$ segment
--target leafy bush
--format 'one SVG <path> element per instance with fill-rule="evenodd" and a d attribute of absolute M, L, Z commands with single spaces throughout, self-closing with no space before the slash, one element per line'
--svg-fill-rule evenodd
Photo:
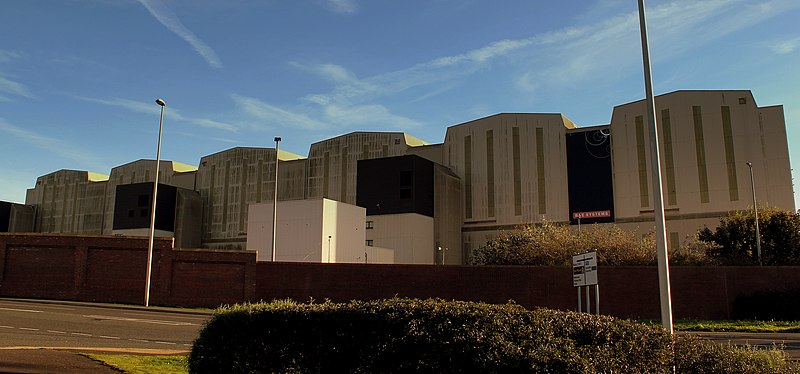
<path fill-rule="evenodd" d="M 675 367 L 677 373 L 713 374 L 718 373 L 740 374 L 753 373 L 800 373 L 800 367 L 788 360 L 785 352 L 777 348 L 769 349 L 760 349 L 752 347 L 734 347 L 727 345 L 715 344 L 694 336 L 682 335 L 675 340 Z"/>
<path fill-rule="evenodd" d="M 195 373 L 311 372 L 452 373 L 581 373 L 592 372 L 663 373 L 672 372 L 673 365 L 695 372 L 718 367 L 730 357 L 754 360 L 743 367 L 760 369 L 746 372 L 776 372 L 770 368 L 788 368 L 775 356 L 761 357 L 753 353 L 727 353 L 734 348 L 718 349 L 703 341 L 681 340 L 676 345 L 664 330 L 629 321 L 583 314 L 545 310 L 528 311 L 515 304 L 500 305 L 436 300 L 393 299 L 378 301 L 352 301 L 348 303 L 296 303 L 289 301 L 234 306 L 220 311 L 206 324 L 195 342 L 189 357 L 189 371 Z"/>
<path fill-rule="evenodd" d="M 496 239 L 488 242 L 486 246 L 475 250 L 471 259 L 472 263 L 478 265 L 508 265 L 571 266 L 571 256 L 592 249 L 597 251 L 599 264 L 607 266 L 647 266 L 656 264 L 655 243 L 653 235 L 647 235 L 642 238 L 637 237 L 636 232 L 624 230 L 617 226 L 609 224 L 593 225 L 581 230 L 570 229 L 568 225 L 555 224 L 546 221 L 541 224 L 520 226 L 514 230 L 501 232 Z M 670 264 L 675 265 L 703 265 L 708 263 L 704 246 L 693 242 L 670 254 Z"/>
<path fill-rule="evenodd" d="M 712 246 L 709 254 L 724 265 L 753 265 L 758 264 L 758 256 L 756 246 L 754 216 L 752 209 L 729 213 L 720 220 L 720 225 L 713 231 L 707 228 L 700 230 L 698 239 Z M 775 208 L 762 208 L 758 210 L 763 265 L 800 265 L 800 214 Z"/>

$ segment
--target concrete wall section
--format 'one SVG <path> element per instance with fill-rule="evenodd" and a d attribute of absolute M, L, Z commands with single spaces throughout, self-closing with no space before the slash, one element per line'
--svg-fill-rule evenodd
<path fill-rule="evenodd" d="M 433 264 L 435 260 L 435 245 L 433 227 L 433 218 L 414 213 L 406 213 L 404 214 L 390 214 L 368 217 L 368 221 L 372 221 L 372 228 L 367 230 L 366 240 L 371 240 L 373 246 L 394 249 L 394 263 L 417 264 Z"/>

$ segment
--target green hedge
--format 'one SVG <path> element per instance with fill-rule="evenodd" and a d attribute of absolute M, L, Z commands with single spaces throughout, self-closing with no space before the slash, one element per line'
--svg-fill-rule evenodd
<path fill-rule="evenodd" d="M 738 365 L 736 360 L 759 361 L 760 352 L 744 355 L 727 354 L 732 348 L 716 348 L 703 341 L 679 339 L 677 344 L 661 329 L 629 321 L 583 314 L 545 310 L 529 311 L 515 304 L 500 305 L 437 300 L 392 299 L 379 301 L 339 303 L 298 303 L 286 301 L 235 306 L 220 310 L 202 330 L 189 356 L 189 370 L 194 373 L 282 373 L 286 372 L 307 373 L 335 372 L 372 373 L 581 373 L 602 372 L 647 373 L 671 372 L 674 364 L 682 372 L 704 372 L 703 368 L 722 368 L 713 358 L 723 354 L 727 367 L 748 369 L 754 365 Z M 776 352 L 765 354 L 766 365 L 756 366 L 760 370 L 743 372 L 785 372 L 792 368 Z"/>

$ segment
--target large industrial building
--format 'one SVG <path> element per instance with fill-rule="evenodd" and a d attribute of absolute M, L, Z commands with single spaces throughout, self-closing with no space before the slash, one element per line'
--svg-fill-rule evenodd
<path fill-rule="evenodd" d="M 176 246 L 259 250 L 259 259 L 272 248 L 249 248 L 255 243 L 271 242 L 271 231 L 254 242 L 247 232 L 259 225 L 248 225 L 249 207 L 272 205 L 275 185 L 275 166 L 278 158 L 278 201 L 319 200 L 320 203 L 285 205 L 289 207 L 334 207 L 328 200 L 363 208 L 364 230 L 357 234 L 364 240 L 363 261 L 368 261 L 370 249 L 381 262 L 445 264 L 465 263 L 474 249 L 516 225 L 547 221 L 573 224 L 614 223 L 643 234 L 654 229 L 649 127 L 644 99 L 615 107 L 609 125 L 579 127 L 562 114 L 505 113 L 448 127 L 443 143 L 431 144 L 399 132 L 355 132 L 311 144 L 308 158 L 273 148 L 233 148 L 201 158 L 198 167 L 167 161 L 160 163 L 159 183 L 174 188 L 159 227 L 158 235 L 176 237 Z M 677 91 L 656 97 L 663 186 L 669 244 L 673 249 L 703 226 L 715 227 L 721 215 L 753 206 L 748 162 L 752 167 L 758 204 L 795 210 L 783 106 L 758 107 L 750 90 L 718 91 Z M 0 206 L 6 230 L 90 234 L 142 234 L 142 217 L 149 213 L 149 192 L 156 161 L 140 160 L 114 168 L 109 176 L 84 171 L 62 170 L 40 177 L 28 192 L 25 206 Z M 334 257 L 322 231 L 332 222 L 313 223 L 318 242 L 309 261 L 331 261 Z M 350 240 L 338 253 L 363 253 Z M 282 223 L 296 232 L 298 221 Z M 336 261 L 356 262 L 354 255 Z"/>

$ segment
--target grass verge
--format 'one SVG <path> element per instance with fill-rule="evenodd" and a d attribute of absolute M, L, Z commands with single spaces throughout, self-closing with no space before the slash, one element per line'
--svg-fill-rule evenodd
<path fill-rule="evenodd" d="M 771 321 L 749 320 L 725 320 L 717 321 L 695 320 L 681 320 L 674 324 L 675 329 L 679 331 L 696 331 L 719 332 L 743 332 L 766 333 L 800 333 L 800 321 Z"/>
<path fill-rule="evenodd" d="M 128 373 L 135 374 L 181 374 L 188 373 L 187 357 L 183 356 L 124 355 L 112 354 L 89 354 L 87 357 Z"/>

